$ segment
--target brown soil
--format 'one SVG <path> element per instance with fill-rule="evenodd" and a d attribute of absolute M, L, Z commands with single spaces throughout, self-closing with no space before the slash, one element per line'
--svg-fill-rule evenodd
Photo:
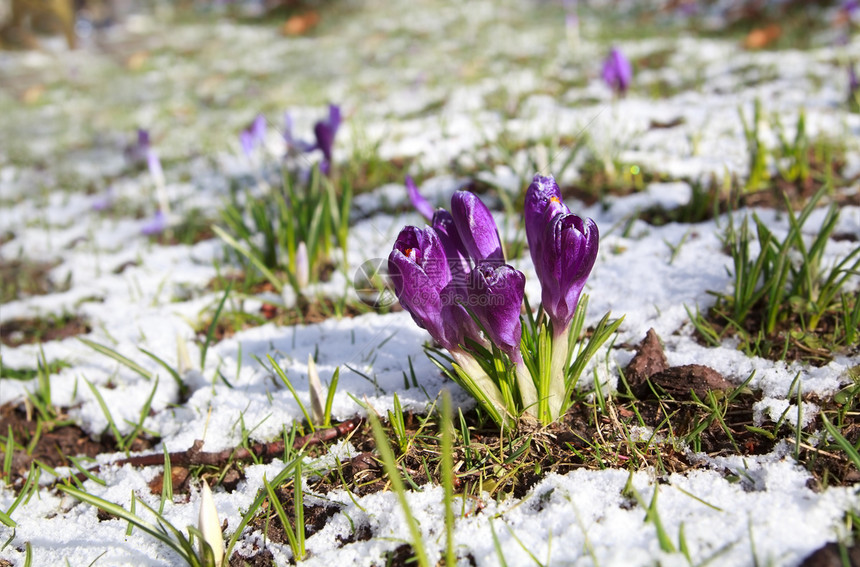
<path fill-rule="evenodd" d="M 29 472 L 32 462 L 38 461 L 54 468 L 74 466 L 68 457 L 94 457 L 106 453 L 113 453 L 118 450 L 114 438 L 108 434 L 102 435 L 100 440 L 95 440 L 91 436 L 69 420 L 64 408 L 57 408 L 57 417 L 50 422 L 42 421 L 39 432 L 39 419 L 34 415 L 28 416 L 24 405 L 8 403 L 0 406 L 0 430 L 5 437 L 11 426 L 15 442 L 25 448 L 13 451 L 10 478 L 4 480 L 9 484 L 19 489 Z M 131 451 L 141 451 L 152 447 L 153 441 L 140 437 L 132 445 Z M 5 457 L 6 443 L 1 443 L 0 450 Z M 30 452 L 26 450 L 39 435 Z"/>
<path fill-rule="evenodd" d="M 0 289 L 0 303 L 4 303 L 29 296 L 59 292 L 68 289 L 68 283 L 58 284 L 51 280 L 49 273 L 58 264 L 49 262 L 32 261 L 25 259 L 19 259 L 9 260 L 0 258 L 0 282 L 2 282 L 2 289 Z"/>
<path fill-rule="evenodd" d="M 40 342 L 45 342 L 64 339 L 78 335 L 89 333 L 92 329 L 84 318 L 74 315 L 64 315 L 48 319 L 39 318 L 25 319 L 14 319 L 0 324 L 0 343 L 12 347 Z"/>

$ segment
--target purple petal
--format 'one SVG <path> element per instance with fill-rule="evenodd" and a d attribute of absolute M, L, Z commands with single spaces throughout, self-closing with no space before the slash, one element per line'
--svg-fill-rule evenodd
<path fill-rule="evenodd" d="M 495 222 L 489 210 L 475 194 L 467 191 L 456 191 L 452 198 L 451 212 L 457 231 L 468 254 L 476 263 L 485 260 L 494 261 L 500 263 L 504 262 L 500 239 Z"/>
<path fill-rule="evenodd" d="M 450 282 L 450 274 L 441 244 L 434 230 L 430 228 L 423 229 L 407 226 L 401 232 L 388 259 L 389 274 L 394 285 L 395 292 L 401 304 L 411 315 L 414 321 L 421 327 L 427 330 L 436 341 L 446 348 L 451 348 L 457 345 L 461 337 L 457 336 L 455 322 L 443 316 L 443 304 L 440 293 Z"/>
<path fill-rule="evenodd" d="M 329 118 L 325 121 L 319 121 L 314 126 L 314 132 L 316 139 L 316 145 L 322 152 L 324 156 L 324 161 L 330 163 L 332 160 L 332 154 L 334 139 L 341 121 L 340 107 L 333 104 L 329 106 Z"/>
<path fill-rule="evenodd" d="M 409 198 L 414 208 L 429 221 L 434 216 L 434 210 L 432 206 L 420 193 L 411 176 L 406 176 L 405 180 L 405 184 Z"/>
<path fill-rule="evenodd" d="M 250 127 L 250 131 L 255 144 L 261 145 L 264 143 L 266 134 L 266 122 L 265 118 L 262 114 L 258 114 Z"/>
<path fill-rule="evenodd" d="M 458 281 L 460 285 L 465 286 L 467 282 L 467 277 L 471 269 L 468 254 L 458 233 L 451 213 L 444 209 L 439 208 L 433 215 L 431 225 L 436 232 L 441 243 L 447 259 L 452 278 Z"/>
<path fill-rule="evenodd" d="M 239 135 L 240 144 L 245 155 L 249 158 L 251 158 L 254 147 L 254 143 L 253 136 L 250 131 L 246 130 L 242 130 Z"/>
<path fill-rule="evenodd" d="M 406 226 L 400 233 L 394 244 L 394 248 L 417 265 L 430 279 L 434 288 L 438 291 L 445 287 L 451 280 L 451 274 L 445 253 L 440 240 L 435 230 L 431 228 L 420 229 L 412 226 Z M 397 283 L 395 279 L 395 292 L 397 292 Z"/>
<path fill-rule="evenodd" d="M 624 94 L 628 89 L 632 81 L 632 67 L 628 59 L 618 49 L 613 47 L 603 66 L 602 77 L 609 87 L 618 94 Z"/>
<path fill-rule="evenodd" d="M 532 183 L 527 190 L 525 198 L 524 213 L 526 236 L 533 262 L 537 267 L 540 255 L 541 243 L 546 227 L 552 218 L 558 214 L 566 214 L 571 212 L 562 202 L 560 189 L 552 176 L 545 176 L 535 175 Z"/>
<path fill-rule="evenodd" d="M 583 219 L 573 214 L 564 214 L 555 216 L 546 228 L 541 255 L 535 263 L 536 269 L 542 288 L 542 305 L 553 323 L 554 331 L 557 335 L 568 327 L 573 316 L 583 288 L 596 260 L 599 242 L 599 233 L 596 225 L 592 219 Z"/>
<path fill-rule="evenodd" d="M 143 150 L 148 150 L 150 143 L 150 136 L 148 130 L 141 128 L 139 128 L 137 132 L 137 147 Z"/>
<path fill-rule="evenodd" d="M 167 220 L 161 210 L 158 210 L 153 217 L 153 218 L 143 225 L 141 229 L 142 235 L 150 236 L 162 233 L 167 227 Z"/>
<path fill-rule="evenodd" d="M 515 362 L 519 362 L 521 358 L 519 353 L 521 336 L 521 324 L 520 319 L 521 307 L 524 295 L 525 277 L 522 273 L 508 265 L 486 262 L 480 262 L 470 274 L 469 300 L 468 305 L 482 325 L 491 342 L 510 355 Z"/>

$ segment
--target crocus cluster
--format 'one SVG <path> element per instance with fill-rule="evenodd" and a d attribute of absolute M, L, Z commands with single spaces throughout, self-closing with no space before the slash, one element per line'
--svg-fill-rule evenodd
<path fill-rule="evenodd" d="M 305 153 L 320 150 L 323 155 L 323 159 L 320 165 L 320 171 L 326 175 L 330 173 L 333 156 L 334 139 L 341 123 L 341 110 L 338 105 L 329 104 L 329 115 L 327 119 L 318 121 L 313 126 L 315 142 L 311 143 L 297 139 L 293 135 L 292 131 L 293 127 L 292 117 L 288 111 L 285 116 L 284 139 L 287 145 L 288 153 Z"/>
<path fill-rule="evenodd" d="M 572 352 L 568 334 L 580 297 L 597 255 L 599 234 L 594 221 L 573 215 L 562 202 L 559 188 L 552 177 L 536 176 L 527 191 L 524 211 L 526 232 L 533 263 L 542 288 L 542 304 L 546 319 L 537 331 L 529 327 L 526 331 L 544 333 L 548 356 L 523 350 L 525 346 L 537 344 L 534 336 L 525 341 L 522 315 L 525 275 L 505 262 L 498 230 L 489 210 L 472 192 L 458 191 L 453 195 L 450 212 L 444 209 L 433 210 L 411 181 L 407 179 L 408 194 L 418 210 L 431 221 L 424 229 L 408 225 L 401 231 L 389 256 L 389 271 L 397 297 L 416 323 L 452 356 L 458 380 L 498 422 L 529 416 L 546 422 L 557 419 L 565 405 L 567 368 Z M 502 374 L 491 370 L 504 367 Z"/>

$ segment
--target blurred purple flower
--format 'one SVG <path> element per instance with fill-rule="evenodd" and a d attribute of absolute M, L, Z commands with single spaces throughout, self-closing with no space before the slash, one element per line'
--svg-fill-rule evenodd
<path fill-rule="evenodd" d="M 158 210 L 152 218 L 141 227 L 141 232 L 143 235 L 150 236 L 156 235 L 162 233 L 167 227 L 167 219 L 161 210 Z"/>
<path fill-rule="evenodd" d="M 632 81 L 632 77 L 633 73 L 630 61 L 617 48 L 613 47 L 603 65 L 602 74 L 603 79 L 614 92 L 619 95 L 624 95 L 627 91 Z"/>
<path fill-rule="evenodd" d="M 290 113 L 286 111 L 284 118 L 284 126 L 283 137 L 286 143 L 288 154 L 297 153 L 304 153 L 312 151 L 317 148 L 315 144 L 301 140 L 296 139 L 293 134 L 293 120 Z"/>
<path fill-rule="evenodd" d="M 319 149 L 323 154 L 323 159 L 320 165 L 320 171 L 326 175 L 330 174 L 334 141 L 336 134 L 341 122 L 341 111 L 339 105 L 329 104 L 329 117 L 325 120 L 320 120 L 314 124 L 315 143 L 311 143 L 297 139 L 293 136 L 293 123 L 290 112 L 285 113 L 285 123 L 283 136 L 287 146 L 287 155 L 295 153 L 307 153 Z"/>
<path fill-rule="evenodd" d="M 408 196 L 412 204 L 416 211 L 428 220 L 432 219 L 434 215 L 434 210 L 431 204 L 420 193 L 411 176 L 406 176 L 405 180 L 405 184 Z"/>
<path fill-rule="evenodd" d="M 239 135 L 240 144 L 246 156 L 251 159 L 255 148 L 264 144 L 266 132 L 266 123 L 265 118 L 262 114 L 258 114 L 250 125 L 241 131 Z"/>
<path fill-rule="evenodd" d="M 341 111 L 339 105 L 329 104 L 329 116 L 327 120 L 319 121 L 314 125 L 314 132 L 316 140 L 317 148 L 321 150 L 323 154 L 323 160 L 321 164 L 320 169 L 324 174 L 329 175 L 332 161 L 332 154 L 334 139 L 341 122 Z"/>
<path fill-rule="evenodd" d="M 99 212 L 104 211 L 110 208 L 113 204 L 114 197 L 113 192 L 113 187 L 109 187 L 102 195 L 95 197 L 91 204 L 91 210 Z"/>
<path fill-rule="evenodd" d="M 145 162 L 151 146 L 150 135 L 147 129 L 138 128 L 135 142 L 128 144 L 125 148 L 124 152 L 127 162 L 131 165 L 138 165 Z"/>

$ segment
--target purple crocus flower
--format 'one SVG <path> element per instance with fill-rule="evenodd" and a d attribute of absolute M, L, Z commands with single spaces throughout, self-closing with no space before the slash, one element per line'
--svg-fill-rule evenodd
<path fill-rule="evenodd" d="M 127 145 L 124 152 L 127 161 L 134 166 L 145 162 L 151 146 L 150 134 L 147 129 L 139 128 L 137 131 L 136 141 Z"/>
<path fill-rule="evenodd" d="M 332 161 L 334 139 L 341 122 L 341 111 L 339 105 L 329 104 L 329 119 L 317 121 L 314 125 L 315 144 L 296 139 L 293 135 L 293 123 L 290 112 L 285 113 L 285 124 L 283 137 L 287 145 L 288 153 L 306 153 L 319 149 L 323 154 L 323 159 L 320 165 L 320 171 L 327 175 L 329 174 Z"/>
<path fill-rule="evenodd" d="M 484 260 L 503 263 L 504 259 L 497 227 L 489 210 L 475 194 L 467 191 L 456 191 L 452 197 L 451 212 L 455 226 L 467 253 L 476 263 Z"/>
<path fill-rule="evenodd" d="M 542 264 L 542 269 L 537 272 L 542 288 L 542 305 L 553 324 L 554 333 L 558 335 L 566 330 L 570 324 L 586 281 L 594 265 L 598 251 L 599 237 L 598 228 L 592 219 L 583 219 L 573 213 L 556 215 L 545 229 L 541 252 L 542 256 L 538 261 Z"/>
<path fill-rule="evenodd" d="M 153 217 L 141 227 L 141 232 L 143 235 L 150 236 L 156 235 L 162 233 L 167 227 L 167 219 L 161 210 L 158 210 Z"/>
<path fill-rule="evenodd" d="M 246 156 L 251 159 L 253 151 L 257 146 L 261 146 L 265 142 L 266 128 L 266 123 L 265 118 L 262 114 L 258 114 L 250 125 L 241 131 L 239 135 L 240 144 Z"/>
<path fill-rule="evenodd" d="M 284 126 L 283 137 L 287 146 L 288 153 L 306 153 L 316 149 L 316 145 L 312 143 L 297 139 L 293 134 L 293 120 L 290 112 L 285 112 L 284 119 Z"/>
<path fill-rule="evenodd" d="M 456 332 L 452 333 L 442 316 L 443 306 L 441 291 L 451 282 L 451 274 L 442 245 L 434 229 L 430 228 L 421 229 L 407 225 L 399 234 L 388 260 L 389 273 L 394 284 L 395 292 L 401 304 L 411 315 L 418 326 L 427 330 L 435 340 L 448 349 L 454 348 L 461 341 Z"/>
<path fill-rule="evenodd" d="M 533 263 L 542 288 L 542 304 L 552 323 L 556 337 L 566 331 L 573 316 L 586 280 L 596 260 L 599 241 L 599 233 L 596 225 L 592 219 L 583 219 L 569 212 L 568 208 L 560 201 L 560 191 L 553 178 L 537 175 L 527 191 L 524 212 L 527 238 Z"/>
<path fill-rule="evenodd" d="M 515 364 L 522 364 L 522 358 L 520 351 L 521 331 L 520 313 L 524 295 L 525 278 L 524 274 L 508 265 L 485 261 L 480 263 L 472 270 L 469 280 L 469 306 L 487 334 L 490 341 L 508 355 Z"/>
<path fill-rule="evenodd" d="M 329 104 L 329 116 L 327 120 L 319 121 L 314 125 L 314 132 L 316 140 L 316 147 L 322 151 L 323 155 L 323 160 L 319 169 L 325 174 L 329 174 L 332 161 L 332 154 L 334 139 L 341 122 L 341 111 L 339 105 Z"/>
<path fill-rule="evenodd" d="M 423 216 L 429 220 L 433 218 L 434 214 L 434 210 L 431 204 L 420 193 L 411 176 L 406 176 L 405 180 L 405 184 L 408 196 L 414 208 Z"/>
<path fill-rule="evenodd" d="M 613 47 L 603 65 L 602 74 L 603 79 L 616 94 L 624 96 L 632 81 L 632 77 L 633 73 L 630 61 L 617 48 Z"/>
<path fill-rule="evenodd" d="M 527 190 L 524 207 L 524 215 L 527 240 L 533 263 L 537 268 L 540 264 L 537 260 L 540 256 L 541 236 L 545 227 L 555 215 L 563 213 L 571 213 L 562 201 L 560 189 L 552 176 L 535 175 L 532 183 Z"/>

